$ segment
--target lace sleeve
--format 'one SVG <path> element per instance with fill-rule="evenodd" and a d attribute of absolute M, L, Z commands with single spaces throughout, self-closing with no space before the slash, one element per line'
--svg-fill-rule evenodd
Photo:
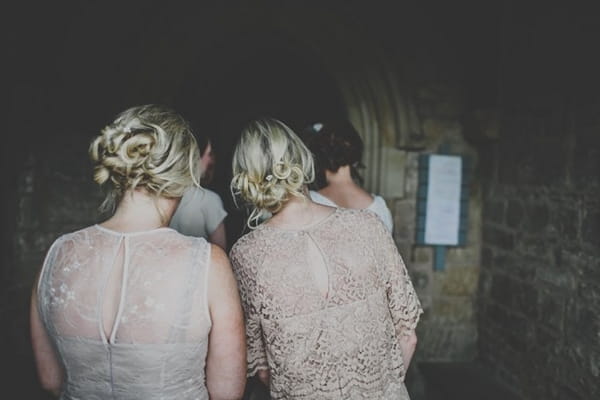
<path fill-rule="evenodd" d="M 396 331 L 403 335 L 407 335 L 415 329 L 418 323 L 420 316 L 423 312 L 422 308 L 405 265 L 401 256 L 392 237 L 383 224 L 379 220 L 375 220 L 373 243 L 377 246 L 376 251 L 381 261 L 383 278 L 385 282 L 389 308 Z"/>
<path fill-rule="evenodd" d="M 268 369 L 268 365 L 263 338 L 260 315 L 260 291 L 257 280 L 257 275 L 256 260 L 253 256 L 253 249 L 238 243 L 232 249 L 230 254 L 233 270 L 237 280 L 244 312 L 246 325 L 247 357 L 247 376 L 252 376 L 256 374 L 258 370 L 264 369 Z"/>

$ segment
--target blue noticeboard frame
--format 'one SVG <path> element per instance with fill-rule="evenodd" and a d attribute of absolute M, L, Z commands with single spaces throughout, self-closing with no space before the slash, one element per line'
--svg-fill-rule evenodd
<path fill-rule="evenodd" d="M 427 199 L 429 179 L 429 168 L 431 156 L 437 154 L 420 154 L 418 161 L 418 179 L 417 198 L 416 245 L 431 245 L 435 247 L 434 266 L 435 270 L 443 270 L 445 263 L 445 255 L 447 245 L 438 245 L 426 242 L 425 237 L 427 214 Z M 468 216 L 469 190 L 471 174 L 471 162 L 469 158 L 464 156 L 457 156 L 461 158 L 461 170 L 460 207 L 458 239 L 458 243 L 451 246 L 462 246 L 466 245 L 467 238 Z M 448 154 L 439 154 L 442 155 L 450 155 Z"/>

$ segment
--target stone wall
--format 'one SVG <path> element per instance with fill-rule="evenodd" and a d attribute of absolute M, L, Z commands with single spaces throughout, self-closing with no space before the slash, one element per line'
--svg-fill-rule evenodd
<path fill-rule="evenodd" d="M 45 398 L 45 395 L 36 383 L 34 370 L 31 363 L 32 354 L 29 333 L 29 300 L 33 283 L 40 268 L 46 251 L 54 240 L 60 235 L 89 225 L 98 221 L 99 214 L 96 207 L 101 203 L 102 195 L 91 179 L 92 172 L 86 153 L 89 136 L 78 137 L 66 135 L 53 145 L 41 149 L 37 146 L 31 146 L 22 163 L 16 184 L 16 193 L 17 199 L 15 220 L 16 225 L 9 242 L 12 248 L 13 256 L 10 263 L 4 266 L 4 273 L 7 277 L 2 283 L 3 294 L 0 303 L 0 320 L 5 328 L 1 337 L 0 352 L 8 357 L 2 357 L 3 370 L 8 371 L 6 391 L 19 390 L 19 395 L 25 398 Z M 73 163 L 79 168 L 72 168 Z"/>
<path fill-rule="evenodd" d="M 499 41 L 503 52 L 498 66 L 499 76 L 495 104 L 497 132 L 479 143 L 485 187 L 483 198 L 483 245 L 478 307 L 479 345 L 480 358 L 499 376 L 527 399 L 600 399 L 600 99 L 599 60 L 588 51 L 600 33 L 590 11 L 568 7 L 550 7 L 543 9 L 525 5 L 508 11 L 504 15 L 506 29 Z"/>
<path fill-rule="evenodd" d="M 482 266 L 479 299 L 479 346 L 481 359 L 528 399 L 591 399 L 600 396 L 600 268 L 600 148 L 598 138 L 600 130 L 600 107 L 579 105 L 575 107 L 557 103 L 544 109 L 523 108 L 510 110 L 505 117 L 500 139 L 492 148 L 494 164 L 491 169 L 484 201 Z"/>
<path fill-rule="evenodd" d="M 472 361 L 477 355 L 477 329 L 475 308 L 481 245 L 481 202 L 478 179 L 473 179 L 470 191 L 467 242 L 465 246 L 447 248 L 446 264 L 443 271 L 434 271 L 433 246 L 416 246 L 415 241 L 416 209 L 418 178 L 418 155 L 422 153 L 434 153 L 443 148 L 451 154 L 466 156 L 476 166 L 478 153 L 465 141 L 461 119 L 464 109 L 462 91 L 455 85 L 429 82 L 422 85 L 417 91 L 415 99 L 424 135 L 424 148 L 420 151 L 407 151 L 405 168 L 395 172 L 404 175 L 399 181 L 404 182 L 404 196 L 390 201 L 395 220 L 394 236 L 411 276 L 424 310 L 422 318 L 417 330 L 419 342 L 415 358 L 420 361 Z"/>

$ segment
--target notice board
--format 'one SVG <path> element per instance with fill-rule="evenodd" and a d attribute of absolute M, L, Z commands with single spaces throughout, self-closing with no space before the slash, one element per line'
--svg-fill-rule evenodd
<path fill-rule="evenodd" d="M 469 171 L 469 162 L 467 158 L 462 156 L 437 154 L 421 154 L 419 158 L 419 184 L 417 194 L 417 219 L 416 240 L 417 244 L 437 246 L 461 246 L 466 244 L 468 203 Z"/>

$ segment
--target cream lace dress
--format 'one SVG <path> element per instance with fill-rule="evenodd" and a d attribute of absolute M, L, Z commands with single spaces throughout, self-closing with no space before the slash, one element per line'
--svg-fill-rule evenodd
<path fill-rule="evenodd" d="M 422 310 L 406 269 L 390 234 L 375 214 L 364 210 L 336 209 L 329 217 L 306 229 L 294 231 L 262 225 L 239 240 L 231 250 L 231 260 L 238 282 L 245 313 L 248 353 L 248 376 L 254 375 L 259 369 L 269 369 L 271 374 L 270 392 L 272 399 L 409 399 L 404 384 L 405 371 L 398 337 L 415 329 Z M 324 279 L 327 283 L 325 290 L 317 283 Z"/>
<path fill-rule="evenodd" d="M 66 373 L 61 398 L 89 400 L 102 399 L 208 399 L 204 375 L 208 335 L 211 325 L 206 296 L 206 284 L 211 246 L 203 239 L 183 236 L 168 227 L 145 232 L 121 234 L 96 225 L 61 237 L 51 247 L 45 261 L 38 287 L 39 309 L 45 327 L 58 352 Z M 120 275 L 120 291 L 110 299 L 105 290 L 111 272 Z M 112 327 L 103 326 L 103 315 L 106 306 L 115 316 Z"/>

